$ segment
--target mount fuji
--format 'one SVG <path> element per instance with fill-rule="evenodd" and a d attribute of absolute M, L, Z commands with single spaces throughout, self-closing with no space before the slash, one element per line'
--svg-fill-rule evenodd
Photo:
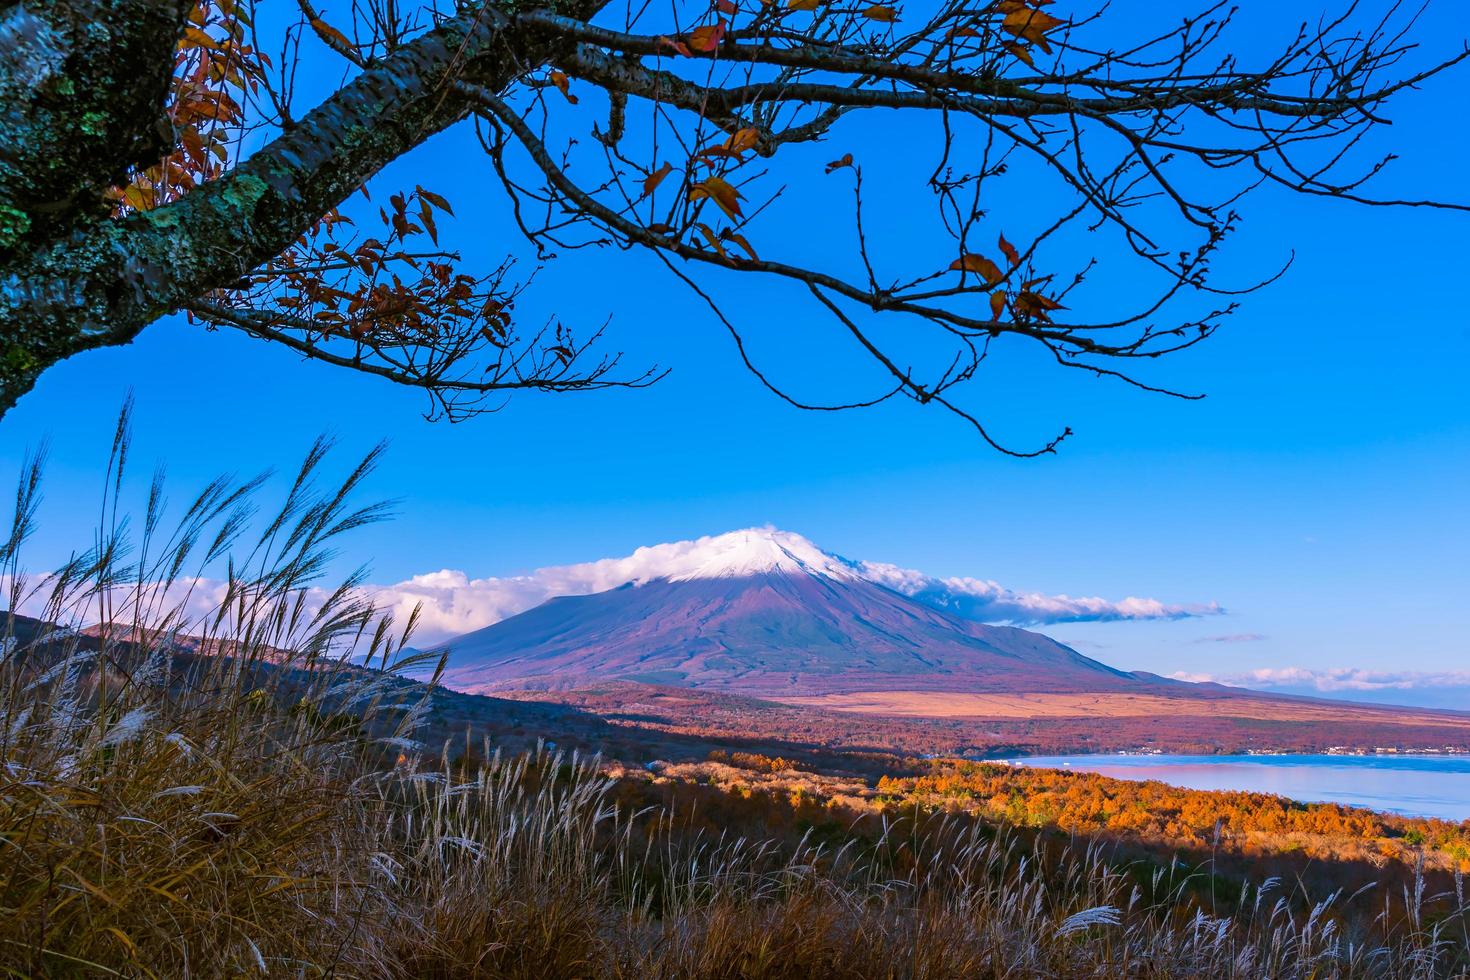
<path fill-rule="evenodd" d="M 1173 684 L 1155 677 L 1118 671 L 1036 632 L 979 622 L 964 615 L 964 596 L 928 585 L 918 589 L 895 577 L 893 567 L 852 561 L 824 551 L 799 534 L 766 528 L 744 530 L 636 552 L 636 573 L 622 585 L 593 594 L 557 597 L 512 617 L 448 641 L 445 686 L 471 692 L 517 688 L 567 688 L 590 682 L 621 680 L 770 697 L 831 695 L 884 690 L 943 692 L 1144 692 Z"/>

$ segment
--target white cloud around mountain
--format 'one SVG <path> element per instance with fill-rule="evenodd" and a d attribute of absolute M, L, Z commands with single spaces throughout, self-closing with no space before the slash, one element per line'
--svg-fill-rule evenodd
<path fill-rule="evenodd" d="M 1317 669 L 1298 667 L 1264 668 L 1233 674 L 1208 674 L 1181 672 L 1170 675 L 1173 679 L 1200 682 L 1212 682 L 1248 688 L 1312 690 L 1324 693 L 1339 694 L 1347 692 L 1366 693 L 1444 688 L 1470 688 L 1470 671 L 1462 670 L 1438 671 L 1383 671 L 1358 668 L 1337 668 Z"/>
<path fill-rule="evenodd" d="M 937 578 L 889 564 L 862 562 L 859 566 L 863 577 L 927 604 L 973 619 L 1022 625 L 1038 625 L 1067 622 L 1098 622 L 1140 620 L 1172 620 L 1223 613 L 1217 603 L 1169 604 L 1153 598 L 1127 597 L 1121 600 L 1013 591 L 993 581 L 966 577 Z"/>
<path fill-rule="evenodd" d="M 1168 620 L 1221 613 L 1216 603 L 1178 605 L 1147 598 L 1128 597 L 1120 600 L 1012 591 L 993 581 L 962 577 L 938 578 L 890 564 L 850 561 L 823 551 L 801 536 L 767 527 L 642 548 L 625 557 L 539 569 L 525 576 L 473 578 L 461 571 L 447 569 L 415 576 L 403 582 L 373 588 L 380 602 L 404 618 L 420 603 L 420 641 L 431 643 L 493 624 L 556 596 L 588 594 L 660 578 L 679 578 L 746 573 L 761 570 L 763 562 L 786 571 L 796 566 L 817 574 L 862 577 L 924 603 L 973 619 L 1024 625 L 1089 621 Z"/>
<path fill-rule="evenodd" d="M 853 561 L 822 550 L 803 536 L 770 528 L 758 528 L 640 548 L 628 556 L 539 569 L 526 575 L 474 578 L 460 570 L 444 569 L 417 575 L 396 583 L 363 586 L 366 595 L 401 625 L 419 607 L 419 625 L 413 639 L 421 648 L 493 624 L 558 596 L 590 594 L 664 578 L 676 580 L 778 572 L 865 579 L 932 606 L 979 621 L 1029 626 L 1068 622 L 1168 620 L 1221 613 L 1217 603 L 1173 605 L 1154 599 L 1130 597 L 1119 600 L 1013 591 L 993 581 L 964 577 L 939 578 L 889 564 Z M 209 577 L 177 580 L 151 605 L 178 613 L 185 632 L 214 614 L 225 597 L 225 583 Z M 45 616 L 46 582 L 43 576 L 18 611 Z M 101 615 L 96 605 L 69 611 L 77 626 L 92 622 Z M 310 589 L 304 606 L 309 614 L 328 598 L 327 591 Z"/>

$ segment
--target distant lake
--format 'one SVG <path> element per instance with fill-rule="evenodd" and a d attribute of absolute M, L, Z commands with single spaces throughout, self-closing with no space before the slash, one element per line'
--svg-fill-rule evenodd
<path fill-rule="evenodd" d="M 1255 756 L 1227 755 L 1085 755 L 1029 757 L 1009 761 L 1027 766 L 1083 770 L 1126 780 L 1155 780 L 1182 787 L 1204 790 L 1241 790 L 1274 794 L 1306 802 L 1331 802 L 1408 815 L 1434 817 L 1455 821 L 1470 820 L 1470 755 L 1388 755 L 1352 756 L 1295 754 Z"/>

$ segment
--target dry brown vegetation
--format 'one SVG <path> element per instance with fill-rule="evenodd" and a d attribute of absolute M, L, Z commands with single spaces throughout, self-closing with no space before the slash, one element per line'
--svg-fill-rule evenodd
<path fill-rule="evenodd" d="M 602 720 L 624 733 L 623 741 L 703 743 L 700 759 L 713 747 L 735 746 L 814 763 L 828 755 L 991 757 L 1013 755 L 1156 750 L 1188 754 L 1225 754 L 1255 751 L 1322 752 L 1336 746 L 1470 752 L 1470 728 L 1463 713 L 1244 696 L 1225 690 L 1175 704 L 1175 711 L 1095 713 L 1075 696 L 1022 695 L 1010 702 L 1010 715 L 933 717 L 926 695 L 920 695 L 920 712 L 838 710 L 829 705 L 791 704 L 728 693 L 607 681 L 575 690 L 497 691 L 497 697 L 571 708 Z M 1029 713 L 1037 703 L 1055 705 L 1055 710 Z"/>
<path fill-rule="evenodd" d="M 346 503 L 360 469 L 340 492 L 313 491 L 314 452 L 288 502 L 233 569 L 222 605 L 195 623 L 204 641 L 227 644 L 231 658 L 175 653 L 167 638 L 186 624 L 149 568 L 179 569 L 239 545 L 251 493 L 222 485 L 188 510 L 176 532 L 164 533 L 158 492 L 131 543 L 125 521 L 108 522 L 93 548 L 40 586 L 53 613 L 108 604 L 121 629 L 88 635 L 8 614 L 0 673 L 0 971 L 9 976 L 718 977 L 1434 977 L 1463 975 L 1470 962 L 1463 888 L 1413 873 L 1405 889 L 1311 894 L 1304 882 L 1266 879 L 1241 887 L 1202 869 L 909 801 L 883 807 L 830 791 L 838 782 L 750 752 L 685 774 L 626 769 L 543 749 L 504 755 L 490 745 L 450 758 L 421 743 L 435 703 L 426 688 L 336 658 L 348 644 L 371 648 L 379 664 L 396 659 L 395 632 L 346 589 L 318 607 L 304 601 L 330 541 L 372 514 Z M 13 604 L 28 595 L 17 556 L 34 512 L 36 473 L 22 487 L 14 531 L 0 553 Z"/>
<path fill-rule="evenodd" d="M 1195 869 L 1121 860 L 1106 848 L 996 831 L 988 824 L 919 811 L 847 826 L 842 807 L 786 785 L 779 794 L 681 793 L 688 784 L 612 778 L 593 761 L 543 752 L 435 767 L 390 761 L 363 728 L 326 709 L 368 674 L 316 670 L 310 691 L 282 683 L 227 688 L 212 682 L 250 678 L 241 661 L 220 661 L 204 699 L 187 686 L 95 700 L 69 739 L 58 736 L 58 716 L 71 702 L 50 684 L 30 688 L 32 715 L 19 727 L 13 700 L 6 719 L 25 734 L 7 747 L 0 833 L 15 858 L 0 893 L 0 962 L 12 975 L 333 975 L 387 977 L 655 977 L 1450 976 L 1464 967 L 1463 907 L 1453 895 L 1328 896 L 1314 904 L 1299 887 L 1269 880 L 1215 905 L 1203 889 L 1215 879 Z"/>
<path fill-rule="evenodd" d="M 1145 718 L 1165 716 L 1192 717 L 1207 713 L 1231 718 L 1337 724 L 1359 721 L 1411 727 L 1430 725 L 1470 733 L 1470 714 L 1409 708 L 1386 708 L 1342 702 L 1330 702 L 1223 692 L 1210 698 L 1192 690 L 1189 695 L 1096 693 L 968 693 L 908 691 L 875 691 L 806 697 L 780 698 L 783 703 L 865 714 L 938 718 L 1004 719 L 1017 718 Z"/>

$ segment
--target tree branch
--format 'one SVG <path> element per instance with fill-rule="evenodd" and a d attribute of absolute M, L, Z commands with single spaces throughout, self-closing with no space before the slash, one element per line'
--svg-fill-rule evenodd
<path fill-rule="evenodd" d="M 0 268 L 0 322 L 7 323 L 10 345 L 0 358 L 0 413 L 12 405 L 50 364 L 83 350 L 130 341 L 147 324 L 213 290 L 226 287 L 282 251 L 385 164 L 465 115 L 465 101 L 448 83 L 469 76 L 498 89 L 525 71 L 529 50 L 509 34 L 510 21 L 495 7 L 483 6 L 443 22 L 357 76 L 315 110 L 224 177 L 203 185 L 174 203 L 119 220 L 95 219 L 77 235 L 24 255 Z"/>

